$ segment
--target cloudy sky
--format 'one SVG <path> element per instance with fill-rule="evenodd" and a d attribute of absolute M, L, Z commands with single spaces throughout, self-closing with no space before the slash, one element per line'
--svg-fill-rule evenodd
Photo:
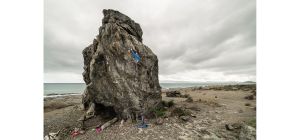
<path fill-rule="evenodd" d="M 97 34 L 103 17 L 102 9 L 115 9 L 127 15 L 141 25 L 143 32 L 143 43 L 151 48 L 154 53 L 158 56 L 159 62 L 159 77 L 161 82 L 180 81 L 192 81 L 196 82 L 213 81 L 256 81 L 256 0 L 250 0 L 153 0 L 149 1 L 133 0 L 45 0 L 44 35 L 44 82 L 71 82 L 73 83 L 82 82 L 83 63 L 82 50 L 89 45 Z"/>

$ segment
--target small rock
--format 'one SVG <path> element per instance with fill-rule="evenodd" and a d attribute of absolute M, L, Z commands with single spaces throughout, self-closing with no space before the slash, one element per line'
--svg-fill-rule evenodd
<path fill-rule="evenodd" d="M 235 129 L 241 129 L 242 125 L 239 123 L 234 123 L 233 125 L 232 123 L 232 127 Z"/>
<path fill-rule="evenodd" d="M 216 95 L 215 98 L 218 98 Z"/>
<path fill-rule="evenodd" d="M 237 123 L 233 123 L 235 124 L 226 124 L 225 127 L 227 130 L 232 131 L 236 129 L 241 129 L 241 124 Z"/>
<path fill-rule="evenodd" d="M 245 103 L 245 106 L 251 106 L 251 104 L 249 103 Z"/>
<path fill-rule="evenodd" d="M 174 90 L 176 91 L 167 91 L 166 93 L 166 97 L 181 97 L 181 93 L 182 92 L 178 91 Z"/>
<path fill-rule="evenodd" d="M 167 111 L 168 112 L 165 112 L 164 118 L 167 118 L 171 116 L 171 112 Z"/>
<path fill-rule="evenodd" d="M 237 87 L 233 87 L 232 90 L 238 90 L 238 88 Z"/>
<path fill-rule="evenodd" d="M 244 124 L 241 129 L 239 136 L 239 139 L 244 140 L 255 140 L 256 138 L 256 129 L 250 126 Z"/>
<path fill-rule="evenodd" d="M 59 136 L 60 131 L 56 132 L 58 133 L 50 133 L 44 137 L 44 140 L 61 140 L 60 134 Z"/>
<path fill-rule="evenodd" d="M 178 139 L 181 140 L 191 140 L 191 138 L 189 138 L 186 136 L 179 136 Z"/>
<path fill-rule="evenodd" d="M 211 135 L 204 135 L 202 138 L 202 139 L 207 140 L 219 140 L 220 138 L 213 133 L 209 134 Z"/>
<path fill-rule="evenodd" d="M 191 119 L 187 116 L 180 116 L 180 119 L 184 121 L 189 121 Z"/>
<path fill-rule="evenodd" d="M 191 114 L 192 117 L 196 118 L 196 115 L 195 114 Z"/>
<path fill-rule="evenodd" d="M 142 133 L 143 129 L 142 131 L 142 128 L 137 128 L 139 129 L 138 133 Z"/>
<path fill-rule="evenodd" d="M 155 123 L 158 125 L 162 125 L 163 123 L 163 119 L 162 118 L 158 118 L 158 120 L 157 118 Z"/>
<path fill-rule="evenodd" d="M 235 129 L 231 126 L 233 125 L 227 124 L 226 123 L 225 128 L 230 131 L 234 130 Z"/>
<path fill-rule="evenodd" d="M 186 100 L 186 102 L 193 102 L 193 101 L 192 97 L 188 97 Z"/>
<path fill-rule="evenodd" d="M 254 100 L 256 98 L 255 95 L 250 95 L 243 98 L 250 100 Z"/>

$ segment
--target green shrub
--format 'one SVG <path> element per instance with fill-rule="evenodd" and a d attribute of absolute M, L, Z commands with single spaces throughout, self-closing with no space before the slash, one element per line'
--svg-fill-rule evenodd
<path fill-rule="evenodd" d="M 248 125 L 253 127 L 256 128 L 256 118 L 252 118 L 254 119 L 250 119 L 249 121 L 246 121 L 246 125 L 247 123 Z"/>
<path fill-rule="evenodd" d="M 158 109 L 154 109 L 154 113 L 156 117 L 161 117 L 165 115 L 165 113 L 166 109 L 162 108 Z"/>
<path fill-rule="evenodd" d="M 168 107 L 169 108 L 173 106 L 175 105 L 173 104 L 175 104 L 173 100 L 169 100 L 171 101 L 161 101 L 162 106 L 164 107 Z"/>
<path fill-rule="evenodd" d="M 167 101 L 162 100 L 161 103 L 161 104 L 163 107 L 167 107 L 168 105 Z"/>
<path fill-rule="evenodd" d="M 181 96 L 184 98 L 189 98 L 191 96 L 189 94 L 185 94 Z"/>
<path fill-rule="evenodd" d="M 149 113 L 148 116 L 149 118 L 156 117 L 154 118 L 162 117 L 167 113 L 164 113 L 168 110 L 162 105 L 168 103 L 166 102 L 161 102 L 161 105 L 156 107 L 157 108 L 152 108 Z"/>
<path fill-rule="evenodd" d="M 174 116 L 180 116 L 178 117 L 183 116 L 187 116 L 191 114 L 192 113 L 188 111 L 177 107 L 175 108 L 171 111 L 171 115 Z"/>
<path fill-rule="evenodd" d="M 174 101 L 172 100 L 171 99 L 168 103 L 168 107 L 171 107 L 175 105 Z"/>

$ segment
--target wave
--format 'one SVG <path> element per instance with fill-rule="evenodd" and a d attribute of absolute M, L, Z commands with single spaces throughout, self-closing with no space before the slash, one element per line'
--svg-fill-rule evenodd
<path fill-rule="evenodd" d="M 45 97 L 43 98 L 57 97 L 69 96 L 78 95 L 83 95 L 80 93 L 51 93 L 43 96 Z"/>

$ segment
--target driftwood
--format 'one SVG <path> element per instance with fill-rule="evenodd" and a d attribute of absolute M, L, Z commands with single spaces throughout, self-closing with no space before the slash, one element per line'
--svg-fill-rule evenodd
<path fill-rule="evenodd" d="M 123 127 L 124 119 L 122 119 L 119 126 L 120 128 Z"/>
<path fill-rule="evenodd" d="M 81 118 L 77 120 L 79 121 L 84 121 L 89 119 L 95 116 L 95 104 L 93 103 L 91 103 L 89 107 L 89 108 L 85 114 L 80 117 Z"/>
<path fill-rule="evenodd" d="M 85 129 L 85 121 L 89 119 L 94 117 L 95 115 L 95 103 L 91 103 L 89 107 L 89 108 L 86 113 L 81 116 L 79 120 L 78 118 L 78 121 L 81 122 L 81 128 L 84 129 Z"/>
<path fill-rule="evenodd" d="M 61 139 L 59 135 L 59 134 L 61 131 L 60 129 L 58 132 L 54 133 L 50 133 L 44 137 L 44 140 L 60 140 Z"/>
<path fill-rule="evenodd" d="M 111 120 L 107 122 L 102 125 L 101 125 L 96 126 L 101 128 L 101 130 L 103 130 L 117 121 L 119 119 L 116 117 Z M 100 126 L 101 126 L 102 127 L 100 127 Z"/>

